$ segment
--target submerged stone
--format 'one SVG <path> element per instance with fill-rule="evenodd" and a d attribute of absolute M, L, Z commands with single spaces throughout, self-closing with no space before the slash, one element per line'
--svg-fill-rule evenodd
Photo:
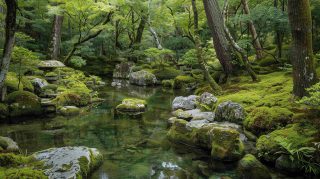
<path fill-rule="evenodd" d="M 44 163 L 44 165 L 46 168 L 44 171 L 45 175 L 47 175 L 49 179 L 66 178 L 78 178 L 85 177 L 89 174 L 97 167 L 102 163 L 102 156 L 100 152 L 95 148 L 81 147 L 64 147 L 60 148 L 53 148 L 38 152 L 32 155 L 36 159 Z"/>
<path fill-rule="evenodd" d="M 79 115 L 80 111 L 80 108 L 79 108 L 75 106 L 65 106 L 61 108 L 60 107 L 59 112 L 64 116 L 74 116 Z"/>

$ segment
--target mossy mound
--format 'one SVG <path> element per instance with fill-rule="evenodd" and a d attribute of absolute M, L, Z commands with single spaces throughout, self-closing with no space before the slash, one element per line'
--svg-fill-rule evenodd
<path fill-rule="evenodd" d="M 9 93 L 12 92 L 16 91 L 21 90 L 23 89 L 23 85 L 21 82 L 19 86 L 19 80 L 17 74 L 13 72 L 8 72 L 6 77 L 5 84 L 7 87 Z"/>
<path fill-rule="evenodd" d="M 119 104 L 116 108 L 118 111 L 123 112 L 141 112 L 145 111 L 145 110 L 147 103 L 145 100 L 130 98 L 126 98 L 128 99 L 124 99 L 121 104 Z"/>
<path fill-rule="evenodd" d="M 25 116 L 36 115 L 40 115 L 42 112 L 40 101 L 38 97 L 34 94 L 30 92 L 24 91 L 17 91 L 12 93 L 11 93 L 7 96 L 6 100 L 9 105 L 10 115 L 10 116 L 14 117 Z"/>
<path fill-rule="evenodd" d="M 31 92 L 34 92 L 34 86 L 33 86 L 31 81 L 27 78 L 26 77 L 22 77 L 21 80 L 22 85 L 23 83 L 23 90 Z"/>
<path fill-rule="evenodd" d="M 173 88 L 174 84 L 174 80 L 163 80 L 162 82 L 162 86 L 166 88 Z"/>
<path fill-rule="evenodd" d="M 91 97 L 89 94 L 85 93 L 80 93 L 68 92 L 64 92 L 56 97 L 53 101 L 57 106 L 75 106 L 80 107 L 88 105 L 91 101 Z"/>
<path fill-rule="evenodd" d="M 265 67 L 279 63 L 271 56 L 269 55 L 263 58 L 264 59 L 259 60 L 258 64 L 263 67 Z"/>
<path fill-rule="evenodd" d="M 308 124 L 303 124 L 297 123 L 295 124 L 291 124 L 282 129 L 276 130 L 266 135 L 264 135 L 260 136 L 258 140 L 256 145 L 258 154 L 260 158 L 261 158 L 265 161 L 274 163 L 280 156 L 281 154 L 281 148 L 280 141 L 286 140 L 287 141 L 291 144 L 291 147 L 297 149 L 302 147 L 313 146 L 312 142 L 319 142 L 320 140 L 318 136 L 319 132 L 316 126 Z"/>
<path fill-rule="evenodd" d="M 177 76 L 174 80 L 174 88 L 177 89 L 181 89 L 194 88 L 196 84 L 196 79 L 192 78 L 194 77 L 188 76 Z"/>
<path fill-rule="evenodd" d="M 265 133 L 267 133 L 277 129 L 278 128 L 286 126 L 287 124 L 292 122 L 292 119 L 293 113 L 286 108 L 276 107 L 271 108 L 267 107 L 258 107 L 252 110 L 252 111 L 245 120 L 244 123 L 245 127 L 252 132 L 258 135 Z"/>
<path fill-rule="evenodd" d="M 28 168 L 27 167 L 23 168 L 13 168 L 5 169 L 2 173 L 0 168 L 0 178 L 13 179 L 48 179 L 48 177 L 44 175 L 43 171 L 41 170 L 37 170 L 32 168 Z"/>
<path fill-rule="evenodd" d="M 261 162 L 256 159 L 256 157 L 250 154 L 247 154 L 239 161 L 237 169 L 237 176 L 243 179 L 270 179 L 272 178 L 267 168 Z"/>
<path fill-rule="evenodd" d="M 174 79 L 181 74 L 181 71 L 178 70 L 174 68 L 165 68 L 161 70 L 158 69 L 153 71 L 153 73 L 159 81 L 160 80 L 167 80 Z"/>

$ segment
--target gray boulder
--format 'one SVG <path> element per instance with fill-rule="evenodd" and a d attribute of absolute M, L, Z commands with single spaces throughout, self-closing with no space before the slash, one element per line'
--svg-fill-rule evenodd
<path fill-rule="evenodd" d="M 64 179 L 86 177 L 90 173 L 102 163 L 102 156 L 100 152 L 95 148 L 81 147 L 64 147 L 62 148 L 53 148 L 38 152 L 33 155 L 36 160 L 43 162 L 45 167 L 44 174 L 48 176 L 49 179 L 66 178 Z"/>
<path fill-rule="evenodd" d="M 192 96 L 184 97 L 180 96 L 175 98 L 173 101 L 172 105 L 172 109 L 175 110 L 179 109 L 186 110 L 191 110 L 196 108 L 196 104 L 198 96 L 194 95 L 190 95 Z"/>
<path fill-rule="evenodd" d="M 203 112 L 199 109 L 195 109 L 186 111 L 185 112 L 191 115 L 192 116 L 192 120 L 206 120 L 210 122 L 213 122 L 215 118 L 215 113 L 213 112 Z"/>
<path fill-rule="evenodd" d="M 204 104 L 211 107 L 216 103 L 217 103 L 218 99 L 219 98 L 216 98 L 213 94 L 206 92 L 204 93 L 200 96 L 199 101 L 201 104 Z"/>
<path fill-rule="evenodd" d="M 130 73 L 129 78 L 130 85 L 131 84 L 141 86 L 152 86 L 157 84 L 157 79 L 155 75 L 147 71 L 143 70 L 142 71 L 134 72 Z"/>
<path fill-rule="evenodd" d="M 241 124 L 245 118 L 245 111 L 243 107 L 240 104 L 229 101 L 228 101 L 218 105 L 215 112 L 216 114 L 216 120 L 219 121 L 227 121 L 236 123 Z"/>

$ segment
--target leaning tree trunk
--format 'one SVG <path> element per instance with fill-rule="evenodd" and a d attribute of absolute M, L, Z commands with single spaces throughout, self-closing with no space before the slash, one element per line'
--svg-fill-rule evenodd
<path fill-rule="evenodd" d="M 11 55 L 13 50 L 15 38 L 16 24 L 16 16 L 17 4 L 16 0 L 5 0 L 5 1 L 7 8 L 6 16 L 5 23 L 6 21 L 5 36 L 5 42 L 3 52 L 3 57 L 0 62 L 0 94 L 4 88 L 4 84 L 9 67 L 11 59 Z"/>
<path fill-rule="evenodd" d="M 149 30 L 154 39 L 158 49 L 163 49 L 162 44 L 161 46 L 161 42 L 157 33 L 154 29 L 151 24 L 151 4 L 152 0 L 149 0 L 148 5 L 148 20 Z"/>
<path fill-rule="evenodd" d="M 198 12 L 196 4 L 196 0 L 191 0 L 194 17 L 194 27 L 195 35 L 194 33 L 195 39 L 196 53 L 198 62 L 200 65 L 204 74 L 205 78 L 209 84 L 212 89 L 218 93 L 221 92 L 222 89 L 221 88 L 217 83 L 211 76 L 203 58 L 203 51 L 201 46 L 201 42 L 199 37 L 198 18 Z"/>
<path fill-rule="evenodd" d="M 223 25 L 223 20 L 221 11 L 218 4 L 217 0 L 203 0 L 204 5 L 208 22 L 210 29 L 211 29 L 214 45 L 216 52 L 218 58 L 223 68 L 225 75 L 226 75 L 225 80 L 226 81 L 231 74 L 232 72 L 231 57 L 230 50 L 229 48 L 227 39 L 224 32 Z"/>
<path fill-rule="evenodd" d="M 54 17 L 52 29 L 52 35 L 48 50 L 48 54 L 47 59 L 50 60 L 58 60 L 59 54 L 60 56 L 60 51 L 61 35 L 61 31 L 64 17 L 59 15 L 55 15 Z"/>
<path fill-rule="evenodd" d="M 261 43 L 260 43 L 256 29 L 252 20 L 249 20 L 248 22 L 249 30 L 253 39 L 253 45 L 256 51 L 256 59 L 262 59 L 263 56 Z M 243 6 L 244 12 L 245 14 L 250 15 L 250 11 L 247 0 L 241 0 Z"/>
<path fill-rule="evenodd" d="M 258 77 L 252 68 L 252 67 L 248 59 L 248 57 L 244 49 L 238 45 L 239 44 L 235 41 L 230 32 L 229 29 L 226 24 L 226 20 L 225 16 L 227 11 L 228 1 L 229 0 L 225 0 L 224 4 L 223 15 L 223 24 L 224 30 L 226 34 L 227 38 L 229 41 L 231 45 L 234 49 L 236 51 L 239 53 L 240 53 L 241 57 L 240 56 L 241 61 L 244 65 L 246 70 L 251 77 L 253 81 L 258 81 Z"/>
<path fill-rule="evenodd" d="M 293 90 L 293 94 L 298 97 L 302 97 L 307 95 L 306 87 L 308 88 L 317 82 L 317 78 L 315 68 L 315 61 L 313 57 L 312 36 L 312 27 L 310 5 L 309 0 L 288 0 L 288 10 L 289 18 L 292 34 L 293 41 L 291 53 L 290 57 L 292 62 L 293 68 L 293 81 L 294 85 Z"/>

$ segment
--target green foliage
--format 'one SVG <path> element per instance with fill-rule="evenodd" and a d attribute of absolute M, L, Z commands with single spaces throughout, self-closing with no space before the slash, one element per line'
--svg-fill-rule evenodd
<path fill-rule="evenodd" d="M 305 97 L 300 100 L 300 104 L 301 103 L 305 104 L 313 108 L 319 109 L 320 105 L 320 83 L 318 83 L 314 85 L 311 88 L 307 89 L 307 90 L 309 94 L 309 96 Z"/>
<path fill-rule="evenodd" d="M 21 82 L 19 86 L 19 81 L 17 74 L 13 72 L 8 72 L 6 77 L 5 84 L 7 87 L 9 92 L 21 90 L 23 89 L 23 84 L 21 84 Z"/>
<path fill-rule="evenodd" d="M 193 86 L 196 82 L 196 81 L 193 77 L 189 76 L 184 76 L 180 75 L 182 76 L 177 76 L 174 80 L 174 88 L 177 89 L 185 89 Z"/>
<path fill-rule="evenodd" d="M 33 72 L 37 70 L 37 66 L 40 62 L 39 56 L 35 53 L 23 47 L 15 46 L 12 55 L 12 62 L 10 66 L 10 69 L 18 74 L 22 75 L 26 73 L 27 72 Z"/>
<path fill-rule="evenodd" d="M 71 65 L 77 68 L 80 68 L 86 65 L 86 59 L 85 61 L 82 57 L 78 56 L 74 56 L 70 59 L 70 63 L 73 64 Z"/>
<path fill-rule="evenodd" d="M 290 160 L 295 163 L 297 162 L 301 169 L 302 169 L 307 173 L 318 175 L 320 174 L 320 165 L 317 161 L 316 163 L 316 155 L 317 151 L 319 154 L 320 150 L 314 147 L 305 147 L 295 148 L 290 141 L 284 138 L 278 137 L 275 140 L 278 142 L 281 147 L 282 150 L 277 153 L 288 155 L 289 155 Z"/>
<path fill-rule="evenodd" d="M 153 73 L 159 81 L 160 80 L 168 80 L 176 78 L 177 76 L 181 74 L 181 71 L 175 69 L 175 68 L 170 67 L 166 67 L 162 69 L 157 69 L 153 71 Z"/>

